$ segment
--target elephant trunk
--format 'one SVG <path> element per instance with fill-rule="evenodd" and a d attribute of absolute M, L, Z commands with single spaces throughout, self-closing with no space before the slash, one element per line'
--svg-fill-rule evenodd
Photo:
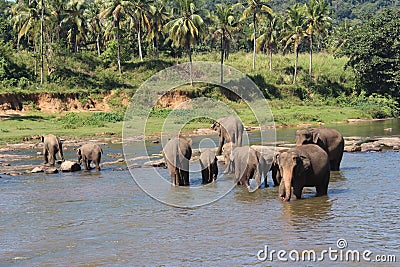
<path fill-rule="evenodd" d="M 280 191 L 280 197 L 282 201 L 290 201 L 291 197 L 291 187 L 293 171 L 292 169 L 289 173 L 285 173 L 281 182 Z"/>

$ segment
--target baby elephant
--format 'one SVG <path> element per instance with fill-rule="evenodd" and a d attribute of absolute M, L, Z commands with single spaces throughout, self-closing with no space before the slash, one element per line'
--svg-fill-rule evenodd
<path fill-rule="evenodd" d="M 54 166 L 56 158 L 56 154 L 59 153 L 59 155 L 62 161 L 64 161 L 64 159 L 62 145 L 60 138 L 52 134 L 49 134 L 41 136 L 41 140 L 44 144 L 43 150 L 44 160 L 44 164 L 48 164 L 48 163 L 53 166 Z"/>
<path fill-rule="evenodd" d="M 82 164 L 82 160 L 83 162 L 86 170 L 90 170 L 91 169 L 90 164 L 93 160 L 93 162 L 97 171 L 100 171 L 100 166 L 99 166 L 101 158 L 103 152 L 100 146 L 96 144 L 92 143 L 88 143 L 81 146 L 81 147 L 77 149 L 78 160 L 79 164 Z"/>
<path fill-rule="evenodd" d="M 259 188 L 261 184 L 263 175 L 264 177 L 265 187 L 268 187 L 266 179 L 267 171 L 266 162 L 261 153 L 249 147 L 235 147 L 233 151 L 230 156 L 230 162 L 228 168 L 233 167 L 235 180 L 240 184 L 245 185 L 249 191 L 253 191 Z M 249 180 L 253 178 L 254 176 L 256 186 L 254 190 L 250 190 L 250 185 Z"/>
<path fill-rule="evenodd" d="M 210 183 L 216 180 L 217 179 L 218 171 L 216 153 L 210 149 L 206 149 L 201 152 L 200 159 L 199 159 L 202 171 L 202 183 L 205 184 Z"/>

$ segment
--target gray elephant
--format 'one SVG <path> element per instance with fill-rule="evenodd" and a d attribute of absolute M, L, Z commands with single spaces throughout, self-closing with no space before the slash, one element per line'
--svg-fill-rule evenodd
<path fill-rule="evenodd" d="M 199 159 L 202 171 L 202 183 L 205 184 L 210 183 L 216 180 L 218 175 L 218 170 L 216 154 L 213 150 L 209 149 L 206 149 L 201 152 L 200 159 Z"/>
<path fill-rule="evenodd" d="M 93 161 L 96 170 L 100 172 L 100 163 L 103 152 L 102 148 L 98 145 L 94 143 L 88 143 L 81 146 L 81 147 L 77 149 L 77 153 L 78 159 L 79 164 L 84 164 L 86 170 L 90 170 L 91 169 L 90 165 L 92 161 Z"/>
<path fill-rule="evenodd" d="M 280 168 L 280 173 L 282 177 L 279 188 L 279 196 L 282 201 L 290 201 L 291 195 L 291 188 L 293 185 L 293 194 L 299 199 L 301 198 L 303 187 L 316 187 L 316 196 L 326 195 L 330 178 L 330 167 L 327 153 L 320 147 L 314 144 L 308 144 L 290 149 L 285 152 L 280 153 L 277 160 Z"/>
<path fill-rule="evenodd" d="M 247 146 L 245 147 L 234 147 L 229 159 L 230 160 L 228 168 L 233 167 L 235 180 L 238 184 L 245 185 L 250 192 L 250 185 L 249 180 L 254 177 L 255 181 L 255 189 L 259 188 L 261 184 L 261 180 L 264 175 L 264 182 L 266 187 L 268 187 L 266 177 L 267 173 L 266 166 L 266 162 L 264 158 L 261 153 Z"/>
<path fill-rule="evenodd" d="M 172 185 L 189 186 L 189 161 L 192 155 L 191 140 L 183 137 L 175 137 L 168 141 L 164 147 L 162 153 L 165 161 L 169 170 Z"/>
<path fill-rule="evenodd" d="M 330 163 L 330 167 L 332 171 L 338 171 L 340 168 L 340 164 L 343 156 L 344 148 L 344 141 L 343 137 L 341 133 L 334 129 L 328 128 L 309 128 L 311 129 L 296 130 L 296 145 L 298 146 L 306 144 L 317 144 L 327 152 L 329 159 Z"/>
<path fill-rule="evenodd" d="M 279 157 L 280 153 L 281 152 L 275 152 L 273 157 L 271 165 L 270 170 L 272 174 L 272 179 L 274 183 L 274 186 L 279 186 L 282 178 L 279 167 L 278 162 Z"/>
<path fill-rule="evenodd" d="M 211 129 L 216 130 L 219 136 L 219 144 L 216 155 L 221 155 L 222 151 L 222 147 L 224 144 L 224 142 L 231 142 L 237 146 L 241 146 L 242 144 L 242 138 L 244 130 L 244 127 L 241 121 L 237 118 L 233 116 L 229 116 L 227 117 L 218 119 L 211 127 Z"/>
<path fill-rule="evenodd" d="M 59 137 L 56 136 L 52 134 L 49 134 L 41 136 L 41 140 L 44 144 L 43 152 L 44 158 L 44 164 L 48 164 L 48 162 L 51 166 L 55 166 L 56 155 L 58 152 L 62 161 L 65 161 L 63 154 L 62 143 Z"/>

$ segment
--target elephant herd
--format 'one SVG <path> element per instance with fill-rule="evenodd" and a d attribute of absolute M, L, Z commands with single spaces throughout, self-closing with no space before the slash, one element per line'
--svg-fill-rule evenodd
<path fill-rule="evenodd" d="M 328 128 L 313 128 L 296 131 L 296 147 L 275 153 L 269 170 L 267 168 L 266 160 L 260 152 L 248 146 L 242 147 L 243 124 L 234 116 L 218 119 L 211 127 L 219 134 L 219 144 L 216 152 L 211 149 L 203 149 L 199 159 L 202 171 L 202 183 L 207 184 L 216 180 L 218 174 L 217 155 L 223 155 L 226 167 L 225 173 L 233 173 L 235 181 L 240 185 L 245 185 L 250 192 L 250 179 L 254 179 L 256 189 L 261 186 L 263 176 L 265 186 L 268 186 L 266 182 L 268 171 L 272 172 L 272 177 L 275 186 L 279 186 L 279 198 L 283 201 L 290 201 L 293 187 L 293 194 L 300 200 L 304 187 L 315 187 L 317 196 L 326 195 L 330 178 L 330 171 L 339 171 L 344 149 L 344 138 L 337 130 Z M 189 186 L 189 161 L 192 155 L 191 140 L 179 136 L 168 141 L 162 152 L 168 168 L 172 185 Z"/>
<path fill-rule="evenodd" d="M 86 170 L 91 169 L 91 161 L 95 165 L 95 169 L 99 171 L 100 169 L 100 163 L 103 152 L 100 146 L 94 143 L 87 143 L 76 149 L 79 164 L 84 164 Z M 62 161 L 65 161 L 63 154 L 62 143 L 60 138 L 52 134 L 48 134 L 41 136 L 41 140 L 44 144 L 43 150 L 44 160 L 44 164 L 54 166 L 56 159 L 57 152 Z"/>

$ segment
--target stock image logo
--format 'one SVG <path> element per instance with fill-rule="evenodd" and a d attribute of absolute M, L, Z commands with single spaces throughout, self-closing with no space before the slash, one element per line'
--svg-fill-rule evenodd
<path fill-rule="evenodd" d="M 276 137 L 273 116 L 263 93 L 250 78 L 236 69 L 211 62 L 194 62 L 181 64 L 165 69 L 152 76 L 137 90 L 132 98 L 126 111 L 123 129 L 123 149 L 125 158 L 128 163 L 134 158 L 149 160 L 157 156 L 163 160 L 167 169 L 158 167 L 148 168 L 138 173 L 133 165 L 127 165 L 130 173 L 137 185 L 152 198 L 169 205 L 179 207 L 197 207 L 214 202 L 230 192 L 239 181 L 250 191 L 255 191 L 261 184 L 261 172 L 268 172 L 268 167 L 260 152 L 254 152 L 249 146 L 251 142 L 250 138 L 256 139 L 258 144 L 274 143 Z M 158 121 L 154 123 L 160 103 L 163 97 L 188 86 L 191 78 L 199 90 L 210 88 L 219 88 L 226 95 L 233 96 L 248 107 L 249 114 L 238 114 L 233 107 L 215 97 L 201 96 L 188 98 L 175 107 L 166 114 L 162 114 L 162 123 Z M 206 135 L 193 138 L 187 135 L 186 127 L 192 122 L 209 122 L 207 128 L 213 131 L 214 135 L 219 135 L 219 141 Z M 248 162 L 258 160 L 253 180 L 239 179 L 244 176 Z M 251 122 L 252 126 L 257 129 L 256 137 L 250 137 L 248 133 L 244 128 L 244 119 Z M 160 134 L 159 148 L 148 141 L 153 137 L 151 131 L 155 126 Z M 236 150 L 246 150 L 245 155 L 234 159 Z M 236 173 L 232 173 L 230 162 L 235 162 Z M 225 160 L 217 163 L 217 157 L 223 153 Z M 224 74 L 224 83 L 220 84 L 220 76 L 222 70 Z"/>
<path fill-rule="evenodd" d="M 312 249 L 300 250 L 294 249 L 290 250 L 279 249 L 281 250 L 272 249 L 266 244 L 263 249 L 258 251 L 256 256 L 259 261 L 282 262 L 329 262 L 327 261 L 336 262 L 358 262 L 381 263 L 385 263 L 396 262 L 396 255 L 392 254 L 378 254 L 368 249 L 361 250 L 348 248 L 349 245 L 346 239 L 340 237 L 336 242 L 336 247 L 329 246 L 327 249 L 317 250 Z"/>

